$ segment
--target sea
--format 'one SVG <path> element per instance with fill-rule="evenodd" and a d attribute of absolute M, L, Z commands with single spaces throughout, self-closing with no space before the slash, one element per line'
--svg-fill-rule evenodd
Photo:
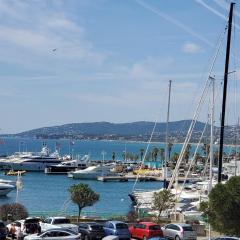
<path fill-rule="evenodd" d="M 128 194 L 132 192 L 134 186 L 134 182 L 103 182 L 91 180 L 80 180 L 68 178 L 67 175 L 49 175 L 44 173 L 28 172 L 22 177 L 23 187 L 17 194 L 16 190 L 9 193 L 7 197 L 0 197 L 0 204 L 12 203 L 17 201 L 25 206 L 30 214 L 36 216 L 63 215 L 76 215 L 78 208 L 70 200 L 70 195 L 68 190 L 73 184 L 83 183 L 87 184 L 96 192 L 100 194 L 100 200 L 94 205 L 83 210 L 82 215 L 93 217 L 104 217 L 124 215 L 133 210 L 132 204 Z M 61 155 L 70 154 L 81 157 L 89 153 L 92 160 L 99 160 L 106 161 L 112 159 L 112 153 L 115 152 L 116 160 L 124 161 L 124 155 L 125 151 L 140 155 L 140 148 L 147 149 L 148 145 L 147 143 L 116 141 L 108 141 L 78 140 L 74 141 L 64 140 L 44 140 L 34 139 L 12 138 L 5 138 L 1 140 L 0 149 L 0 154 L 5 154 L 9 155 L 19 151 L 32 151 L 39 152 L 43 145 L 47 145 L 53 152 L 57 146 Z M 137 182 L 134 189 L 144 189 L 146 190 L 159 189 L 163 187 L 162 182 Z M 171 152 L 180 152 L 182 144 L 174 144 Z M 16 180 L 15 176 L 5 176 L 3 172 L 0 172 L 0 178 L 12 180 Z M 150 143 L 149 150 L 153 147 L 165 147 L 164 143 Z M 161 164 L 159 159 L 159 165 Z"/>

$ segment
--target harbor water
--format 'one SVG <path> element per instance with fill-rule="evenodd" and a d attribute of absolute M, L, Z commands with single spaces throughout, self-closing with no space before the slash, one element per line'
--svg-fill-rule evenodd
<path fill-rule="evenodd" d="M 100 194 L 100 200 L 94 206 L 83 209 L 83 215 L 98 216 L 125 215 L 132 209 L 132 205 L 128 195 L 133 189 L 134 182 L 102 182 L 91 180 L 76 180 L 69 178 L 65 175 L 49 175 L 42 173 L 27 172 L 22 178 L 23 183 L 23 187 L 19 192 L 17 201 L 23 204 L 31 214 L 36 215 L 77 214 L 77 208 L 70 200 L 70 195 L 68 191 L 69 187 L 75 184 L 82 183 L 88 184 L 96 192 Z M 54 150 L 57 142 L 61 146 L 60 151 L 62 155 L 71 153 L 82 156 L 85 154 L 91 154 L 91 159 L 96 160 L 102 160 L 103 151 L 105 160 L 111 160 L 112 156 L 112 152 L 116 152 L 116 160 L 123 160 L 123 154 L 125 151 L 140 155 L 140 148 L 146 148 L 148 144 L 144 143 L 113 141 L 76 141 L 71 145 L 69 140 L 46 140 L 45 142 L 50 149 Z M 33 139 L 28 139 L 6 138 L 0 148 L 0 154 L 11 154 L 17 151 L 40 151 L 43 140 Z M 136 188 L 149 190 L 162 188 L 162 182 L 137 182 Z M 16 189 L 4 197 L 0 198 L 0 204 L 11 203 L 16 201 Z M 174 144 L 172 152 L 179 152 L 181 148 L 181 144 Z M 16 180 L 16 177 L 5 176 L 3 173 L 0 173 L 0 178 Z M 152 143 L 150 148 L 155 146 L 159 148 L 164 147 L 164 144 L 158 143 Z M 158 159 L 159 163 L 160 165 L 160 159 Z"/>

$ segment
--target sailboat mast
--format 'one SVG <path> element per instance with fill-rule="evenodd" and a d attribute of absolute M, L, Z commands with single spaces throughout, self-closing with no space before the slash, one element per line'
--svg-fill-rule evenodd
<path fill-rule="evenodd" d="M 213 151 L 214 141 L 214 117 L 215 99 L 215 79 L 212 77 L 210 77 L 212 84 L 212 98 L 211 115 L 211 131 L 210 148 L 210 156 L 209 173 L 209 192 L 211 191 L 212 187 L 212 182 L 213 176 L 212 172 L 213 162 L 214 155 Z"/>
<path fill-rule="evenodd" d="M 169 133 L 169 123 L 170 107 L 171 90 L 171 88 L 172 80 L 169 80 L 169 85 L 168 102 L 167 118 L 166 127 L 166 140 L 165 153 L 164 170 L 164 188 L 167 189 L 167 163 L 169 159 L 168 160 L 169 156 L 169 141 L 168 137 Z"/>
<path fill-rule="evenodd" d="M 226 102 L 227 88 L 228 77 L 229 61 L 230 51 L 231 43 L 231 39 L 232 23 L 233 11 L 233 7 L 235 3 L 231 3 L 230 8 L 229 18 L 228 25 L 228 31 L 227 42 L 226 53 L 225 68 L 224 79 L 223 94 L 222 107 L 221 124 L 220 141 L 219 152 L 219 156 L 218 175 L 218 182 L 221 182 L 222 178 L 222 172 L 223 152 L 223 145 L 224 135 L 225 115 Z"/>

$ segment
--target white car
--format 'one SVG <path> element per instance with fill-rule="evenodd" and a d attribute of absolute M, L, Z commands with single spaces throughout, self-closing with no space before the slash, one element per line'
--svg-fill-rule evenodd
<path fill-rule="evenodd" d="M 80 240 L 81 238 L 81 234 L 79 234 L 68 229 L 58 228 L 56 229 L 50 229 L 40 234 L 35 234 L 29 235 L 24 238 L 24 240 L 43 240 L 41 239 L 48 240 Z"/>
<path fill-rule="evenodd" d="M 63 228 L 71 230 L 78 233 L 78 226 L 74 224 L 71 224 L 69 219 L 65 217 L 50 217 L 46 219 L 41 223 L 40 222 L 41 230 L 42 232 L 48 230 L 48 229 L 59 228 Z"/>

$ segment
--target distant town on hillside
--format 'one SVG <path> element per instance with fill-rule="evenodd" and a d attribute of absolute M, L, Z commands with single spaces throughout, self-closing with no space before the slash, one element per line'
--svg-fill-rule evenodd
<path fill-rule="evenodd" d="M 44 139 L 64 139 L 87 140 L 116 140 L 139 141 L 148 141 L 153 130 L 155 122 L 139 121 L 140 122 L 124 123 L 96 122 L 88 123 L 76 123 L 66 124 L 58 126 L 46 127 L 31 130 L 8 136 L 21 137 Z M 190 120 L 173 121 L 169 123 L 169 138 L 171 142 L 179 143 L 184 141 L 191 122 Z M 159 142 L 164 142 L 166 134 L 166 123 L 157 123 L 155 129 L 152 139 L 152 141 Z M 236 143 L 236 132 L 239 133 L 239 127 L 231 126 L 227 126 L 225 129 L 225 138 L 224 142 L 230 144 Z M 199 139 L 203 131 L 205 123 L 197 121 L 194 128 L 191 140 L 191 142 L 198 142 Z M 219 127 L 214 127 L 215 142 L 219 140 Z M 204 138 L 208 141 L 210 133 L 210 126 L 208 125 L 204 134 Z"/>

